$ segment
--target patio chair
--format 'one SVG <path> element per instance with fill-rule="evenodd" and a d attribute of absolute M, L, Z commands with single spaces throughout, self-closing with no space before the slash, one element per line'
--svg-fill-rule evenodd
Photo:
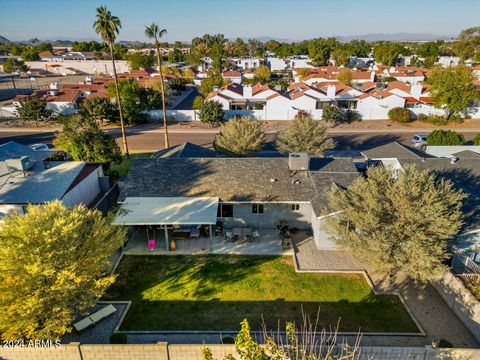
<path fill-rule="evenodd" d="M 156 247 L 156 243 L 155 239 L 149 239 L 148 242 L 148 246 L 150 251 L 154 251 Z"/>

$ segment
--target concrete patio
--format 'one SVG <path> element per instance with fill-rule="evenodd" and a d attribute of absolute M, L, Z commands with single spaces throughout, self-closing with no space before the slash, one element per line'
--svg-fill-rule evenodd
<path fill-rule="evenodd" d="M 163 229 L 155 233 L 156 246 L 154 250 L 150 250 L 148 246 L 147 237 L 146 233 L 142 231 L 136 231 L 132 232 L 123 250 L 124 255 L 186 255 L 209 254 L 227 254 L 250 255 L 293 255 L 293 249 L 284 250 L 281 245 L 281 241 L 278 230 L 268 229 L 262 229 L 260 232 L 260 237 L 248 242 L 234 242 L 227 240 L 222 236 L 213 236 L 212 238 L 202 237 L 193 239 L 175 240 L 176 247 L 176 251 L 167 251 Z M 309 237 L 305 232 L 300 231 L 292 236 L 292 240 L 300 241 Z"/>

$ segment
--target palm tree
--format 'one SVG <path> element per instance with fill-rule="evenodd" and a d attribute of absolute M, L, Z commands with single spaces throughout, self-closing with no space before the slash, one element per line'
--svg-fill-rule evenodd
<path fill-rule="evenodd" d="M 168 33 L 166 29 L 160 29 L 158 25 L 153 22 L 150 27 L 146 26 L 145 35 L 149 38 L 155 40 L 155 44 L 157 56 L 157 60 L 158 70 L 160 75 L 161 85 L 161 89 L 162 105 L 164 125 L 165 143 L 165 148 L 169 148 L 169 142 L 167 126 L 167 121 L 165 105 L 165 98 L 164 81 L 162 68 L 162 64 L 160 50 L 160 44 L 159 39 Z"/>
<path fill-rule="evenodd" d="M 97 12 L 95 21 L 93 26 L 97 34 L 99 34 L 104 42 L 108 45 L 112 62 L 116 93 L 116 100 L 118 104 L 121 128 L 123 145 L 126 159 L 129 155 L 129 154 L 125 130 L 124 125 L 123 112 L 122 108 L 117 75 L 114 56 L 114 43 L 121 27 L 121 23 L 119 18 L 112 15 L 110 11 L 105 6 L 101 6 L 95 9 Z"/>

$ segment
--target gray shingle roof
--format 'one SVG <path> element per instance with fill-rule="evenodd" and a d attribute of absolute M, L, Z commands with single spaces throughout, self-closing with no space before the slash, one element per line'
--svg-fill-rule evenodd
<path fill-rule="evenodd" d="M 423 157 L 427 157 L 427 154 L 419 154 L 418 150 L 407 147 L 395 141 L 387 144 L 370 149 L 371 150 L 362 151 L 362 153 L 366 158 L 371 159 L 383 159 L 387 158 L 410 159 L 419 159 Z"/>
<path fill-rule="evenodd" d="M 35 151 L 31 149 L 27 146 L 11 141 L 4 144 L 0 145 L 0 162 L 5 160 L 23 156 L 29 156 L 32 160 L 37 161 L 41 161 L 47 158 L 51 154 L 55 152 L 49 150 L 41 151 Z"/>
<path fill-rule="evenodd" d="M 120 181 L 120 202 L 127 197 L 210 196 L 218 197 L 223 201 L 311 201 L 316 214 L 319 215 L 322 207 L 326 207 L 325 194 L 331 187 L 333 183 L 348 185 L 358 174 L 351 158 L 333 158 L 311 159 L 311 169 L 307 177 L 305 172 L 295 173 L 291 172 L 288 167 L 288 158 L 168 158 L 146 159 L 134 159 L 128 176 Z"/>
<path fill-rule="evenodd" d="M 173 158 L 188 157 L 197 157 L 206 158 L 217 157 L 217 153 L 214 151 L 198 145 L 188 142 L 184 142 L 184 143 L 159 151 L 152 155 L 152 158 L 164 158 L 169 157 Z"/>

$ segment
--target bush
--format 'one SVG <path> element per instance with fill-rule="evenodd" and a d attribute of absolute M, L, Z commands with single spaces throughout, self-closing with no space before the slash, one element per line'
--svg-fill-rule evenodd
<path fill-rule="evenodd" d="M 113 344 L 127 344 L 128 342 L 127 335 L 123 333 L 113 333 L 110 337 L 110 343 Z"/>
<path fill-rule="evenodd" d="M 349 109 L 347 113 L 347 122 L 350 123 L 356 121 L 360 121 L 362 118 L 361 114 L 357 111 L 352 109 Z"/>
<path fill-rule="evenodd" d="M 473 144 L 475 145 L 480 146 L 480 133 L 478 133 L 473 139 Z"/>
<path fill-rule="evenodd" d="M 463 135 L 451 130 L 435 130 L 427 136 L 427 144 L 430 146 L 444 146 L 461 145 L 465 145 L 465 139 Z"/>
<path fill-rule="evenodd" d="M 447 340 L 442 338 L 442 339 L 439 340 L 438 344 L 438 348 L 452 348 L 454 347 L 452 343 Z"/>
<path fill-rule="evenodd" d="M 217 151 L 232 155 L 241 156 L 246 156 L 252 153 L 260 151 L 266 134 L 263 132 L 261 123 L 248 117 L 238 117 L 230 120 L 221 126 L 219 134 L 216 137 L 214 141 L 214 147 Z"/>
<path fill-rule="evenodd" d="M 336 106 L 329 106 L 331 107 L 324 108 L 322 114 L 322 118 L 327 124 L 334 125 L 339 122 L 343 119 L 343 114 L 341 109 Z"/>
<path fill-rule="evenodd" d="M 410 110 L 409 110 L 405 108 L 397 107 L 390 110 L 389 109 L 388 115 L 389 119 L 396 121 L 400 123 L 407 123 L 412 121 Z"/>
<path fill-rule="evenodd" d="M 202 106 L 200 110 L 199 117 L 201 122 L 212 125 L 220 123 L 224 118 L 225 113 L 220 103 L 216 101 L 206 101 Z"/>

